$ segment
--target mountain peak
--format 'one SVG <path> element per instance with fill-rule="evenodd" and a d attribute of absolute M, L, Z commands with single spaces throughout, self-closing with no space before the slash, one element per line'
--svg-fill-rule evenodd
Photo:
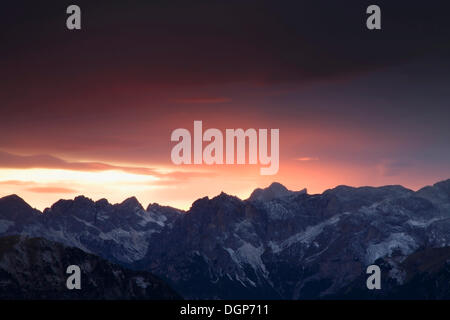
<path fill-rule="evenodd" d="M 4 206 L 11 206 L 23 208 L 32 209 L 30 205 L 27 202 L 17 195 L 15 194 L 11 194 L 13 195 L 10 195 L 0 198 L 0 203 Z"/>
<path fill-rule="evenodd" d="M 285 197 L 296 193 L 298 193 L 293 191 L 289 190 L 283 185 L 282 184 L 277 182 L 273 182 L 271 185 L 264 189 L 258 188 L 254 190 L 248 199 L 248 200 L 253 201 L 269 201 L 278 198 L 280 198 Z M 306 193 L 306 189 L 304 189 L 298 192 L 299 193 Z"/>
<path fill-rule="evenodd" d="M 172 208 L 168 206 L 159 205 L 161 204 L 154 202 L 156 203 L 149 203 L 146 209 L 147 213 L 148 212 L 152 210 L 159 210 L 163 208 Z"/>
<path fill-rule="evenodd" d="M 417 195 L 421 197 L 425 198 L 433 202 L 444 203 L 446 203 L 450 197 L 450 179 L 448 179 L 436 183 L 431 186 L 427 186 L 417 191 L 416 194 Z"/>
<path fill-rule="evenodd" d="M 13 194 L 5 196 L 1 198 L 0 197 L 0 201 L 18 201 L 27 203 L 22 199 L 22 198 L 15 194 Z"/>
<path fill-rule="evenodd" d="M 278 182 L 274 182 L 266 189 L 274 190 L 278 190 L 289 191 L 285 186 Z"/>
<path fill-rule="evenodd" d="M 16 194 L 13 194 L 0 198 L 0 217 L 6 219 L 10 219 L 14 220 L 18 219 L 21 220 L 26 219 L 32 216 L 37 210 L 33 209 L 29 204 Z"/>
<path fill-rule="evenodd" d="M 220 194 L 213 198 L 214 199 L 223 199 L 234 198 L 234 197 L 228 194 L 223 191 L 221 191 Z"/>
<path fill-rule="evenodd" d="M 83 196 L 85 195 L 80 195 L 78 196 L 77 196 L 73 199 L 76 201 L 92 200 L 90 198 Z"/>
<path fill-rule="evenodd" d="M 130 208 L 137 208 L 141 210 L 145 210 L 144 209 L 140 203 L 137 199 L 137 198 L 133 196 L 126 199 L 121 203 L 120 202 L 120 206 Z"/>
<path fill-rule="evenodd" d="M 448 180 L 445 180 L 435 183 L 433 186 L 441 189 L 449 191 L 450 189 L 450 179 L 446 179 Z"/>
<path fill-rule="evenodd" d="M 107 199 L 103 198 L 98 200 L 94 203 L 98 206 L 105 207 L 111 204 L 109 202 Z"/>

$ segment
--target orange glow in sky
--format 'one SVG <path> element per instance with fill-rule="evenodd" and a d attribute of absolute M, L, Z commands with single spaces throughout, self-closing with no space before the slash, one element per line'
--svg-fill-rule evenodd
<path fill-rule="evenodd" d="M 320 193 L 339 184 L 344 184 L 356 186 L 365 185 L 367 181 L 372 181 L 371 185 L 395 184 L 399 176 L 389 177 L 384 175 L 377 166 L 370 168 L 365 167 L 324 164 L 321 160 L 313 157 L 302 157 L 283 162 L 277 175 L 273 176 L 260 176 L 258 165 L 224 165 L 200 166 L 196 174 L 187 178 L 173 178 L 169 175 L 180 170 L 178 166 L 164 166 L 159 170 L 170 177 L 153 176 L 148 174 L 131 173 L 118 170 L 92 171 L 35 168 L 25 169 L 0 169 L 0 196 L 5 196 L 11 194 L 18 194 L 34 207 L 42 210 L 60 199 L 71 199 L 78 195 L 84 195 L 95 200 L 106 198 L 112 203 L 118 203 L 132 196 L 136 196 L 143 206 L 156 202 L 163 205 L 168 205 L 182 209 L 189 209 L 193 201 L 204 196 L 213 197 L 223 192 L 246 199 L 256 187 L 265 187 L 275 181 L 281 182 L 287 187 L 292 190 L 308 189 L 308 193 Z M 406 186 L 415 189 L 422 187 L 423 179 L 413 180 L 405 174 L 401 179 L 407 182 Z M 182 169 L 189 170 L 194 166 L 190 166 Z M 430 184 L 436 182 L 429 179 Z"/>

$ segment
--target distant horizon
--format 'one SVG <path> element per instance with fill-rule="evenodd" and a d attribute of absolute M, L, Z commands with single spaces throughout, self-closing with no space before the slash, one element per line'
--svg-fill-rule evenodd
<path fill-rule="evenodd" d="M 292 190 L 288 188 L 283 184 L 277 181 L 274 181 L 265 187 L 258 187 L 252 190 L 248 196 L 244 198 L 231 193 L 222 191 L 214 196 L 201 196 L 193 200 L 188 207 L 182 208 L 159 202 L 150 202 L 146 205 L 135 196 L 132 195 L 125 198 L 121 201 L 115 202 L 110 201 L 107 197 L 96 198 L 92 198 L 84 194 L 78 194 L 70 198 L 59 198 L 47 206 L 40 208 L 34 205 L 19 194 L 13 193 L 0 196 L 0 199 L 12 196 L 16 196 L 20 198 L 33 208 L 43 213 L 45 209 L 49 209 L 53 205 L 60 200 L 72 201 L 79 197 L 83 197 L 95 202 L 102 200 L 106 200 L 110 205 L 118 205 L 130 199 L 135 198 L 146 211 L 148 206 L 155 204 L 165 207 L 169 207 L 181 211 L 188 211 L 197 200 L 204 198 L 212 199 L 217 197 L 223 193 L 241 200 L 244 201 L 248 200 L 252 192 L 258 189 L 267 189 L 273 184 L 279 183 L 289 191 L 294 192 L 299 192 L 305 190 L 307 195 L 312 195 L 323 194 L 325 191 L 334 189 L 341 186 L 353 188 L 363 188 L 367 187 L 372 188 L 379 188 L 391 186 L 399 186 L 412 191 L 416 192 L 426 187 L 430 187 L 438 183 L 450 180 L 450 178 L 445 179 L 441 179 L 433 183 L 424 185 L 418 188 L 409 188 L 401 184 L 396 184 L 380 185 L 376 186 L 372 185 L 366 185 L 354 186 L 341 184 L 325 189 L 321 192 L 315 193 L 309 193 L 307 187 L 296 190 Z"/>

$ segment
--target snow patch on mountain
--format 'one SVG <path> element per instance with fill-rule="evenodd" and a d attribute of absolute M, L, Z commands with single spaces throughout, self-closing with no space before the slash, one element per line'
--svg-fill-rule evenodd
<path fill-rule="evenodd" d="M 65 245 L 78 248 L 88 253 L 93 253 L 84 243 L 81 239 L 86 239 L 91 237 L 91 233 L 88 230 L 78 233 L 69 232 L 66 228 L 60 227 L 59 229 L 50 227 L 50 229 L 38 224 L 28 226 L 21 231 L 21 236 L 28 237 L 41 237 L 51 241 L 59 242 Z"/>
<path fill-rule="evenodd" d="M 268 272 L 261 258 L 261 256 L 265 251 L 263 246 L 261 245 L 257 247 L 245 241 L 238 249 L 234 250 L 230 248 L 224 248 L 229 254 L 232 260 L 238 265 L 242 268 L 246 264 L 250 265 L 256 272 L 261 273 L 264 277 L 268 277 Z"/>
<path fill-rule="evenodd" d="M 75 216 L 72 216 L 73 219 L 89 227 L 93 228 L 97 230 L 99 230 L 98 228 L 91 223 L 82 219 L 79 218 Z"/>
<path fill-rule="evenodd" d="M 120 261 L 132 263 L 132 262 L 143 258 L 147 252 L 149 243 L 147 238 L 152 232 L 141 232 L 133 230 L 114 229 L 106 233 L 100 233 L 99 238 L 103 240 L 110 240 L 118 244 L 120 244 L 123 249 L 122 252 L 113 252 L 113 256 Z"/>
<path fill-rule="evenodd" d="M 432 218 L 434 219 L 426 220 L 419 220 L 411 219 L 406 222 L 408 224 L 413 227 L 421 228 L 425 228 L 429 226 L 433 223 L 442 219 L 438 218 Z"/>
<path fill-rule="evenodd" d="M 247 287 L 246 282 L 250 284 L 251 286 L 256 287 L 256 283 L 250 279 L 248 278 L 246 278 L 242 279 L 237 272 L 235 275 L 235 280 L 236 280 L 241 283 L 244 287 Z"/>
<path fill-rule="evenodd" d="M 418 243 L 409 235 L 403 232 L 389 234 L 391 235 L 383 241 L 379 243 L 369 245 L 366 252 L 365 259 L 366 264 L 372 263 L 379 258 L 387 256 L 391 256 L 395 250 L 400 250 L 403 255 L 407 255 L 410 254 L 419 248 Z"/>
<path fill-rule="evenodd" d="M 293 214 L 288 210 L 280 203 L 275 201 L 272 201 L 264 203 L 264 206 L 267 211 L 268 215 L 271 220 L 286 220 L 293 217 Z"/>
<path fill-rule="evenodd" d="M 345 213 L 334 216 L 316 225 L 309 226 L 304 230 L 294 235 L 279 243 L 274 242 L 272 241 L 268 243 L 273 252 L 274 253 L 278 253 L 294 244 L 299 243 L 309 245 L 321 234 L 325 227 L 334 225 L 339 222 L 342 216 L 350 214 L 351 213 L 345 212 Z"/>
<path fill-rule="evenodd" d="M 154 223 L 160 226 L 161 227 L 165 227 L 165 222 L 167 221 L 167 217 L 166 217 L 163 215 L 158 214 L 151 211 L 147 212 L 145 213 L 147 214 L 142 215 L 142 221 L 138 224 L 143 227 L 150 223 Z"/>

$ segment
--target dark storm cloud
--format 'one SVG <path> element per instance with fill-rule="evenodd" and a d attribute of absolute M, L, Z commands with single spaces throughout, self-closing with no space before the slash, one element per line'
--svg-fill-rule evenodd
<path fill-rule="evenodd" d="M 448 1 L 375 1 L 382 9 L 382 31 L 369 31 L 365 28 L 366 8 L 372 1 L 359 0 L 335 1 L 328 0 L 306 1 L 224 1 L 105 1 L 75 1 L 82 8 L 82 31 L 69 31 L 65 28 L 66 8 L 72 1 L 33 1 L 17 0 L 3 4 L 0 13 L 0 71 L 0 149 L 11 152 L 57 154 L 72 154 L 89 159 L 152 160 L 162 164 L 168 160 L 170 131 L 179 126 L 190 127 L 195 117 L 209 120 L 208 125 L 220 126 L 226 116 L 241 115 L 232 119 L 232 126 L 239 126 L 238 121 L 266 117 L 270 125 L 285 128 L 286 124 L 294 123 L 297 129 L 318 122 L 321 126 L 346 128 L 357 126 L 362 131 L 384 132 L 391 135 L 400 131 L 426 133 L 434 139 L 447 140 L 449 127 L 441 124 L 448 113 L 447 72 L 438 75 L 413 72 L 417 67 L 416 60 L 425 61 L 425 70 L 438 70 L 449 66 L 449 48 Z M 408 63 L 409 69 L 400 69 L 402 83 L 385 71 Z M 312 98 L 297 88 L 312 83 L 318 87 Z M 350 82 L 361 74 L 369 76 L 372 81 L 361 81 L 360 85 Z M 291 93 L 276 94 L 284 86 L 294 88 Z M 346 87 L 338 84 L 342 81 L 351 84 Z"/>
<path fill-rule="evenodd" d="M 82 9 L 83 24 L 80 32 L 70 32 L 65 29 L 65 8 L 72 2 L 64 1 L 17 1 L 2 7 L 2 66 L 8 76 L 8 82 L 17 88 L 18 84 L 69 91 L 91 86 L 95 83 L 113 83 L 119 79 L 133 83 L 145 83 L 156 87 L 235 82 L 266 84 L 284 82 L 304 82 L 344 74 L 367 71 L 441 49 L 446 45 L 447 26 L 446 5 L 443 1 L 418 2 L 408 1 L 376 1 L 382 7 L 383 31 L 369 32 L 365 27 L 365 11 L 370 1 L 290 1 L 76 1 Z"/>

